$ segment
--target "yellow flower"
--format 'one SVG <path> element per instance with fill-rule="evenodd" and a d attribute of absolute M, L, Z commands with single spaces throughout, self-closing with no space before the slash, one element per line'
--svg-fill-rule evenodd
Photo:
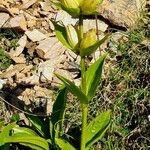
<path fill-rule="evenodd" d="M 80 46 L 81 49 L 84 49 L 91 46 L 97 42 L 96 31 L 95 29 L 90 29 L 88 32 L 84 33 L 83 38 L 81 41 Z"/>
<path fill-rule="evenodd" d="M 80 5 L 81 11 L 83 15 L 88 15 L 95 14 L 97 11 L 98 5 L 104 0 L 83 0 Z"/>
<path fill-rule="evenodd" d="M 79 15 L 80 13 L 80 7 L 79 9 L 80 1 L 82 0 L 60 0 L 60 1 L 62 8 L 63 9 L 69 13 L 69 14 L 74 15 Z"/>

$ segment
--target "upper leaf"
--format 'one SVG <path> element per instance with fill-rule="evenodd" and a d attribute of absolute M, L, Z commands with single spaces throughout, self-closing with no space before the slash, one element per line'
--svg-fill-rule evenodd
<path fill-rule="evenodd" d="M 67 38 L 67 34 L 66 29 L 65 27 L 60 25 L 57 23 L 53 21 L 52 20 L 53 26 L 54 24 L 56 36 L 61 43 L 65 46 L 70 49 L 72 49 L 68 42 Z"/>
<path fill-rule="evenodd" d="M 90 147 L 92 145 L 100 139 L 101 139 L 108 128 L 108 127 L 110 123 L 111 110 L 107 110 L 109 111 L 106 111 L 102 113 L 92 120 L 88 126 L 86 128 L 85 138 L 86 142 L 86 147 Z"/>
<path fill-rule="evenodd" d="M 60 75 L 56 74 L 55 74 L 57 77 L 58 78 L 64 83 L 69 90 L 70 92 L 76 96 L 77 96 L 77 97 L 80 101 L 82 104 L 88 104 L 88 99 L 86 95 L 73 83 L 69 80 Z"/>
<path fill-rule="evenodd" d="M 58 95 L 54 103 L 52 112 L 51 117 L 52 128 L 53 128 L 51 131 L 51 134 L 52 138 L 57 137 L 59 136 L 57 135 L 55 134 L 58 133 L 59 133 L 61 129 L 60 130 L 64 117 L 63 119 L 66 105 L 66 101 L 67 97 L 66 98 L 67 92 L 66 88 L 64 85 L 60 90 Z M 57 127 L 58 128 L 53 129 L 55 128 L 53 127 Z M 57 126 L 56 125 L 56 123 L 58 123 Z"/>
<path fill-rule="evenodd" d="M 107 55 L 107 53 L 104 54 L 95 62 L 87 69 L 86 74 L 86 94 L 89 100 L 91 100 L 95 94 L 97 88 L 100 82 L 100 81 L 102 74 L 102 70 L 104 61 Z"/>

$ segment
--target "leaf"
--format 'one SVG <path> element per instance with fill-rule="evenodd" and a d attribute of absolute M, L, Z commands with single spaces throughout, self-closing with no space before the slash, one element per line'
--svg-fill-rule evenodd
<path fill-rule="evenodd" d="M 13 135 L 21 133 L 19 134 L 25 134 L 29 135 L 38 136 L 38 134 L 33 130 L 29 128 L 16 126 L 17 127 L 15 127 L 11 130 L 13 130 Z"/>
<path fill-rule="evenodd" d="M 57 131 L 55 132 L 59 133 L 61 130 L 61 128 L 64 117 L 64 116 L 66 105 L 67 94 L 66 96 L 67 93 L 66 88 L 64 85 L 60 90 L 58 95 L 53 106 L 53 108 L 51 116 L 51 122 L 53 127 L 53 131 L 52 132 L 54 133 L 51 133 L 52 137 L 52 138 L 57 137 L 58 137 L 58 135 L 56 136 L 54 132 L 56 129 L 54 129 L 54 125 L 55 127 L 56 123 L 58 123 L 57 126 Z"/>
<path fill-rule="evenodd" d="M 86 147 L 89 147 L 102 138 L 105 133 L 107 130 L 109 126 L 110 122 L 110 120 L 111 110 L 107 110 L 109 111 L 106 111 L 102 113 L 92 120 L 88 126 L 86 128 L 85 138 L 86 140 Z"/>
<path fill-rule="evenodd" d="M 6 144 L 4 142 L 4 138 L 9 136 L 10 135 L 10 131 L 11 131 L 13 127 L 17 126 L 15 122 L 13 123 L 11 123 L 7 125 L 7 126 L 3 128 L 2 132 L 0 134 L 0 146 Z"/>
<path fill-rule="evenodd" d="M 69 80 L 60 75 L 56 74 L 55 74 L 57 77 L 58 78 L 64 83 L 69 90 L 70 92 L 76 96 L 77 96 L 77 97 L 80 101 L 82 104 L 88 104 L 88 99 L 86 95 L 73 83 Z"/>
<path fill-rule="evenodd" d="M 46 140 L 42 138 L 37 136 L 33 136 L 25 134 L 23 134 L 17 133 L 19 134 L 15 134 L 14 136 L 11 136 L 4 138 L 4 143 L 18 143 L 23 145 L 28 146 L 34 149 L 41 150 L 49 150 L 49 146 Z"/>
<path fill-rule="evenodd" d="M 41 121 L 38 117 L 38 116 L 27 115 L 27 117 L 33 126 L 41 135 L 41 136 L 45 136 L 45 135 L 47 132 L 46 127 Z"/>
<path fill-rule="evenodd" d="M 67 35 L 65 27 L 60 25 L 53 21 L 52 20 L 53 26 L 54 24 L 56 36 L 61 43 L 68 48 L 71 49 L 71 47 L 68 42 L 67 39 Z"/>
<path fill-rule="evenodd" d="M 86 74 L 86 94 L 89 100 L 91 100 L 95 94 L 97 87 L 99 84 L 102 74 L 102 70 L 104 61 L 107 55 L 107 53 L 104 54 L 95 62 L 87 69 Z"/>
<path fill-rule="evenodd" d="M 63 140 L 58 138 L 54 139 L 56 140 L 56 142 L 61 149 L 62 150 L 76 150 L 72 145 L 65 140 Z"/>
<path fill-rule="evenodd" d="M 80 55 L 81 57 L 88 56 L 97 50 L 98 47 L 105 42 L 106 38 L 107 40 L 108 38 L 110 35 L 111 34 L 107 34 L 104 38 L 96 42 L 94 42 L 96 43 L 86 48 L 81 48 L 80 51 Z"/>

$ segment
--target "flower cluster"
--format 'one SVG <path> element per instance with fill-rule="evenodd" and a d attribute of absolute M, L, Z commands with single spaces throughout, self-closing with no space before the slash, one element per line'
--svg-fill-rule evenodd
<path fill-rule="evenodd" d="M 60 6 L 60 7 L 71 15 L 73 16 L 77 16 L 81 14 L 84 15 L 88 15 L 95 14 L 98 12 L 96 11 L 98 6 L 103 0 L 59 0 L 56 2 L 54 3 Z"/>

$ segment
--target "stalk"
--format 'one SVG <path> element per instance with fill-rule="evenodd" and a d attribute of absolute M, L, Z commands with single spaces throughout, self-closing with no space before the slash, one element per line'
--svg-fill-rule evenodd
<path fill-rule="evenodd" d="M 81 139 L 81 148 L 79 149 L 84 150 L 85 150 L 86 143 L 85 139 L 85 135 L 86 129 L 85 131 L 87 123 L 88 106 L 87 104 L 81 104 L 82 110 L 82 124 Z M 86 72 L 85 63 L 85 57 L 81 57 L 80 68 L 81 66 L 81 89 L 85 94 L 86 86 L 86 79 L 85 70 Z M 83 17 L 81 14 L 79 17 L 79 40 L 80 42 L 83 37 Z"/>

